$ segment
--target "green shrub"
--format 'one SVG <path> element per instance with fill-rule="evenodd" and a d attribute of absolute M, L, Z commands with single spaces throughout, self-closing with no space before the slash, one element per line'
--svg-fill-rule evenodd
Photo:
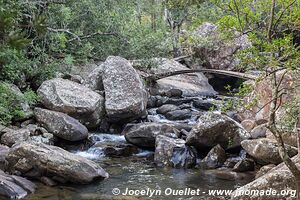
<path fill-rule="evenodd" d="M 23 111 L 22 106 L 22 104 L 26 103 L 30 106 L 34 106 L 39 100 L 38 96 L 33 90 L 29 89 L 26 90 L 23 94 L 19 92 L 14 89 L 12 89 L 13 87 L 7 83 L 1 82 L 0 85 L 0 124 L 7 125 L 11 123 L 15 119 L 23 119 L 28 116 L 28 110 L 27 112 Z"/>

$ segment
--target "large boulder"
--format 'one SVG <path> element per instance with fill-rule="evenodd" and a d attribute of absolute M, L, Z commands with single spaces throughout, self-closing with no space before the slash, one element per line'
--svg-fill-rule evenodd
<path fill-rule="evenodd" d="M 261 139 L 246 140 L 242 141 L 241 145 L 245 151 L 259 162 L 259 163 L 264 164 L 278 164 L 282 162 L 282 160 L 279 153 L 279 149 L 278 146 L 279 146 L 275 140 L 273 140 L 265 138 L 259 138 Z M 289 156 L 291 157 L 297 154 L 297 148 L 293 147 L 289 145 L 285 145 L 285 147 Z"/>
<path fill-rule="evenodd" d="M 17 171 L 23 175 L 28 177 L 39 178 L 42 176 L 46 176 L 51 178 L 59 182 L 88 183 L 96 179 L 103 179 L 108 177 L 108 174 L 97 164 L 87 159 L 77 155 L 70 153 L 67 151 L 55 146 L 50 146 L 42 143 L 24 142 L 19 144 L 15 145 L 11 148 L 9 153 L 6 157 L 8 165 L 7 169 L 11 172 Z"/>
<path fill-rule="evenodd" d="M 158 80 L 154 87 L 158 92 L 160 94 L 164 94 L 173 89 L 176 89 L 182 91 L 183 96 L 212 96 L 218 94 L 209 83 L 207 78 L 201 73 L 194 73 L 192 74 L 183 74 L 169 77 Z M 154 74 L 164 73 L 177 71 L 182 70 L 188 70 L 190 69 L 176 61 L 163 58 L 157 58 L 152 61 L 157 64 L 149 70 Z"/>
<path fill-rule="evenodd" d="M 218 26 L 211 23 L 204 23 L 193 32 L 193 36 L 197 44 L 194 47 L 195 57 L 200 58 L 204 63 L 203 65 L 208 68 L 227 70 L 233 70 L 238 62 L 234 55 L 238 50 L 242 50 L 251 47 L 251 43 L 246 34 L 234 33 L 234 39 L 226 40 L 222 39 L 221 34 L 218 29 Z"/>
<path fill-rule="evenodd" d="M 56 111 L 65 113 L 77 119 L 89 128 L 95 128 L 100 124 L 103 117 L 104 111 L 104 99 L 101 95 L 82 85 L 71 81 L 59 78 L 55 78 L 44 82 L 40 87 L 37 92 L 41 98 L 41 101 L 46 108 Z"/>
<path fill-rule="evenodd" d="M 162 135 L 160 135 L 156 137 L 156 145 L 155 150 L 154 161 L 157 165 L 162 166 L 169 166 L 177 168 L 188 168 L 193 167 L 196 163 L 196 155 L 192 148 L 186 145 L 184 140 L 180 139 L 172 138 Z"/>
<path fill-rule="evenodd" d="M 272 200 L 293 199 L 297 199 L 296 185 L 296 181 L 294 177 L 291 172 L 284 163 L 283 163 L 268 171 L 266 174 L 243 186 L 234 191 L 231 195 L 231 200 Z M 297 167 L 300 168 L 300 161 L 298 156 L 294 156 L 292 160 L 296 163 Z M 252 192 L 250 196 L 249 192 Z M 276 193 L 273 196 L 272 193 Z"/>
<path fill-rule="evenodd" d="M 5 174 L 1 169 L 0 172 L 0 199 L 22 199 L 28 195 L 29 194 L 34 192 L 36 188 L 36 185 L 30 181 L 24 178 L 17 176 Z"/>
<path fill-rule="evenodd" d="M 105 93 L 105 107 L 107 115 L 110 121 L 117 122 L 122 122 L 137 119 L 141 117 L 146 115 L 147 98 L 147 94 L 142 81 L 139 75 L 129 62 L 125 59 L 120 57 L 108 57 L 104 64 L 103 82 Z"/>
<path fill-rule="evenodd" d="M 176 133 L 179 132 L 178 130 L 173 127 L 173 125 L 164 123 L 147 122 L 149 123 L 129 124 L 124 128 L 124 129 L 122 133 L 127 141 L 128 142 L 142 148 L 154 148 L 155 146 L 155 140 L 158 135 L 172 135 L 176 138 Z"/>
<path fill-rule="evenodd" d="M 194 146 L 199 149 L 211 148 L 218 144 L 219 144 L 225 149 L 232 148 L 240 146 L 241 141 L 250 138 L 250 134 L 238 123 L 230 118 L 224 115 L 223 115 L 210 112 L 202 114 L 199 118 L 198 121 L 191 131 L 186 140 L 188 145 Z"/>
<path fill-rule="evenodd" d="M 63 113 L 39 108 L 35 108 L 34 112 L 36 120 L 50 132 L 54 135 L 60 138 L 70 141 L 79 141 L 87 138 L 88 136 L 88 129 L 77 120 Z"/>
<path fill-rule="evenodd" d="M 271 76 L 263 79 L 259 81 L 253 82 L 255 81 L 249 81 L 245 83 L 254 90 L 246 96 L 245 96 L 243 100 L 246 105 L 252 105 L 250 109 L 241 109 L 239 112 L 239 116 L 240 120 L 251 119 L 257 121 L 268 121 L 270 112 L 271 104 L 271 100 L 275 97 L 272 97 L 272 89 Z M 297 87 L 297 78 L 293 75 L 282 70 L 277 72 L 276 73 L 277 80 L 278 82 L 282 79 L 281 85 L 279 89 L 283 95 L 277 103 L 278 105 L 278 109 L 276 113 L 277 118 L 279 123 L 283 117 L 286 113 L 285 105 L 290 102 L 293 101 L 297 93 L 296 89 Z"/>

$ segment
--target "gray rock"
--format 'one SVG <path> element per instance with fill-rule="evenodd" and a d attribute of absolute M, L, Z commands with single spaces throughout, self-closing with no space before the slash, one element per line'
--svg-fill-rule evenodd
<path fill-rule="evenodd" d="M 195 96 L 202 95 L 209 96 L 217 94 L 212 87 L 208 82 L 207 78 L 201 73 L 195 73 L 191 74 L 185 74 L 173 76 L 165 78 L 158 80 L 155 86 L 155 90 L 156 88 L 160 94 L 165 94 L 171 89 L 176 89 L 182 91 L 183 96 Z M 182 70 L 188 70 L 188 68 L 176 61 L 163 58 L 157 58 L 152 61 L 156 63 L 155 67 L 151 68 L 151 73 L 157 74 L 160 73 L 170 72 Z"/>
<path fill-rule="evenodd" d="M 150 148 L 154 148 L 155 146 L 155 140 L 158 135 L 172 135 L 176 138 L 179 131 L 172 126 L 174 125 L 163 123 L 154 123 L 148 122 L 150 123 L 129 124 L 125 127 L 122 133 L 125 137 L 127 141 L 128 142 L 135 145 L 139 147 Z"/>
<path fill-rule="evenodd" d="M 104 64 L 105 68 L 103 76 L 103 83 L 105 91 L 105 107 L 107 115 L 110 121 L 114 122 L 127 121 L 134 120 L 146 115 L 147 98 L 147 94 L 142 81 L 139 75 L 129 62 L 125 59 L 120 57 L 108 57 Z"/>
<path fill-rule="evenodd" d="M 255 139 L 260 138 L 266 137 L 266 133 L 268 129 L 267 130 L 266 124 L 262 124 L 262 125 L 257 126 L 250 132 L 251 138 Z"/>
<path fill-rule="evenodd" d="M 28 195 L 29 193 L 33 193 L 35 191 L 36 187 L 36 185 L 30 181 L 24 178 L 12 175 L 5 174 L 1 169 L 0 172 L 0 198 L 13 199 L 22 199 Z"/>
<path fill-rule="evenodd" d="M 196 125 L 194 126 L 186 140 L 188 145 L 194 146 L 199 149 L 211 148 L 218 144 L 220 144 L 224 149 L 233 148 L 239 146 L 242 141 L 250 137 L 249 133 L 238 123 L 230 118 L 224 115 L 217 114 L 208 112 L 200 116 Z"/>
<path fill-rule="evenodd" d="M 242 145 L 243 149 L 250 155 L 258 162 L 262 164 L 278 164 L 282 162 L 278 149 L 278 145 L 276 141 L 274 140 L 269 139 L 265 138 L 259 138 L 261 139 L 246 140 L 242 141 L 241 145 Z M 289 156 L 291 157 L 297 154 L 297 148 L 293 147 L 289 145 L 286 145 L 285 147 Z"/>
<path fill-rule="evenodd" d="M 297 141 L 298 135 L 297 133 L 293 132 L 284 132 L 280 134 L 282 135 L 281 136 L 285 144 L 292 145 L 290 146 L 298 147 Z M 268 129 L 266 133 L 266 137 L 269 139 L 275 140 L 275 138 L 272 132 Z"/>
<path fill-rule="evenodd" d="M 7 132 L 1 136 L 1 143 L 10 147 L 14 144 L 16 143 L 20 143 L 21 142 L 30 140 L 30 131 L 28 129 L 24 128 L 25 129 L 14 130 Z"/>
<path fill-rule="evenodd" d="M 268 172 L 264 175 L 257 179 L 235 190 L 231 195 L 231 200 L 273 200 L 292 199 L 296 199 L 297 194 L 296 189 L 296 182 L 294 177 L 291 172 L 284 163 L 282 163 L 275 167 Z M 244 191 L 271 191 L 275 189 L 277 195 L 264 195 L 258 194 L 248 195 L 244 195 Z M 298 168 L 300 167 L 300 162 L 299 157 L 296 156 L 292 158 Z M 285 195 L 280 195 L 282 190 L 289 190 L 290 193 Z"/>
<path fill-rule="evenodd" d="M 88 137 L 88 129 L 77 120 L 63 113 L 48 110 L 39 108 L 35 108 L 34 112 L 36 120 L 49 131 L 49 132 L 58 137 L 69 141 L 77 141 L 85 139 Z"/>
<path fill-rule="evenodd" d="M 159 114 L 163 114 L 164 115 L 169 112 L 172 111 L 180 109 L 178 107 L 178 106 L 170 104 L 166 104 L 161 106 L 155 111 Z"/>
<path fill-rule="evenodd" d="M 214 169 L 222 166 L 226 160 L 226 155 L 225 151 L 220 145 L 216 145 L 215 147 L 211 149 L 207 155 L 201 162 L 202 167 L 206 168 L 207 169 Z"/>
<path fill-rule="evenodd" d="M 104 114 L 104 99 L 101 95 L 82 85 L 71 81 L 58 78 L 55 78 L 44 82 L 37 91 L 39 95 L 44 106 L 49 109 L 52 110 L 65 113 L 77 119 L 89 128 L 95 128 L 100 124 Z"/>
<path fill-rule="evenodd" d="M 211 109 L 215 110 L 217 107 L 217 106 L 212 103 L 204 101 L 205 100 L 201 100 L 197 99 L 198 100 L 193 100 L 193 105 L 194 107 L 202 110 L 209 111 Z"/>
<path fill-rule="evenodd" d="M 237 51 L 242 50 L 248 48 L 252 46 L 250 41 L 247 35 L 238 33 L 234 33 L 235 37 L 231 41 L 227 41 L 222 38 L 221 34 L 218 29 L 218 26 L 211 23 L 204 23 L 193 32 L 194 39 L 197 41 L 194 47 L 195 55 L 193 55 L 197 58 L 201 58 L 202 62 L 204 62 L 203 66 L 215 69 L 229 70 L 233 70 L 239 61 L 233 56 Z"/>
<path fill-rule="evenodd" d="M 135 146 L 134 145 L 123 142 L 99 142 L 101 143 L 97 143 L 90 148 L 97 148 L 101 149 L 106 156 L 111 157 L 125 157 L 130 156 L 134 154 L 138 153 L 138 148 Z"/>
<path fill-rule="evenodd" d="M 102 78 L 104 73 L 104 69 L 105 65 L 104 64 L 100 64 L 102 65 L 99 65 L 90 73 L 85 81 L 85 85 L 91 89 L 95 91 L 95 90 L 99 90 L 100 91 L 104 90 L 103 82 Z"/>
<path fill-rule="evenodd" d="M 255 176 L 255 179 L 257 179 L 262 176 L 266 174 L 268 172 L 275 167 L 277 166 L 273 164 L 269 164 L 269 165 L 262 166 L 258 171 Z"/>
<path fill-rule="evenodd" d="M 185 141 L 181 139 L 177 139 L 168 137 L 163 135 L 158 135 L 156 138 L 154 161 L 157 165 L 162 166 L 169 166 L 177 168 L 189 168 L 195 166 L 196 162 L 196 155 L 194 151 L 188 146 L 185 145 Z"/>
<path fill-rule="evenodd" d="M 255 121 L 256 120 L 245 119 L 247 120 L 243 120 L 241 123 L 241 124 L 245 129 L 246 130 L 249 132 L 251 132 L 252 129 L 257 125 Z"/>
<path fill-rule="evenodd" d="M 241 160 L 237 163 L 235 165 L 232 170 L 235 172 L 239 172 L 254 171 L 255 166 L 255 162 L 251 159 L 247 158 L 242 160 Z"/>
<path fill-rule="evenodd" d="M 53 135 L 45 130 L 43 128 L 36 125 L 35 125 L 30 124 L 25 127 L 24 128 L 15 130 L 11 129 L 3 134 L 1 137 L 1 143 L 7 145 L 7 146 L 11 146 L 15 144 L 15 143 L 19 143 L 25 141 L 37 141 L 52 145 L 54 141 Z"/>
<path fill-rule="evenodd" d="M 5 158 L 7 155 L 9 151 L 9 147 L 2 145 L 0 145 L 0 170 L 4 170 L 5 169 L 5 165 L 6 161 Z"/>
<path fill-rule="evenodd" d="M 107 178 L 108 174 L 97 164 L 87 159 L 77 155 L 68 152 L 58 147 L 48 145 L 41 143 L 28 142 L 24 142 L 19 144 L 15 145 L 11 148 L 9 153 L 6 157 L 8 164 L 8 168 L 7 168 L 10 172 L 19 171 L 22 175 L 31 177 L 35 178 L 39 178 L 42 176 L 46 176 L 52 178 L 61 182 L 86 183 L 92 182 L 93 180 Z"/>
<path fill-rule="evenodd" d="M 188 119 L 192 117 L 192 113 L 191 110 L 187 109 L 182 109 L 184 110 L 177 110 L 171 111 L 167 113 L 165 114 L 167 115 L 165 115 L 167 119 L 172 120 L 183 120 Z"/>

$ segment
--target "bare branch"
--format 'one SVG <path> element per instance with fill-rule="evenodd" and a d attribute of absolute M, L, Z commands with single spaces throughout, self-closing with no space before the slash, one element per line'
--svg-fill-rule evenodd
<path fill-rule="evenodd" d="M 88 35 L 80 36 L 77 37 L 81 40 L 78 41 L 86 39 L 91 38 L 98 35 L 105 36 L 118 36 L 118 34 L 113 32 L 96 32 Z M 78 38 L 73 38 L 69 40 L 67 41 L 70 42 L 71 42 L 77 39 Z"/>
<path fill-rule="evenodd" d="M 53 32 L 59 33 L 60 32 L 67 33 L 73 36 L 74 36 L 74 38 L 78 40 L 79 41 L 80 41 L 80 37 L 74 33 L 72 32 L 68 29 L 55 29 L 48 27 L 47 26 L 47 30 Z"/>
<path fill-rule="evenodd" d="M 274 29 L 276 29 L 276 26 L 277 28 L 279 22 L 285 13 L 292 5 L 296 3 L 297 0 L 295 0 L 292 2 L 283 10 L 278 18 L 274 24 Z"/>

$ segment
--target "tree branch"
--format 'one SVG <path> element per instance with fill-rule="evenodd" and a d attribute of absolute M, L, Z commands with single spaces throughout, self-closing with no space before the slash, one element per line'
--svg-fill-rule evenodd
<path fill-rule="evenodd" d="M 105 36 L 118 36 L 118 34 L 113 32 L 96 32 L 88 35 L 78 36 L 80 42 L 81 39 L 82 40 L 86 39 L 91 38 L 98 35 Z M 69 40 L 67 41 L 70 42 L 71 42 L 77 39 L 78 38 L 73 38 Z"/>

